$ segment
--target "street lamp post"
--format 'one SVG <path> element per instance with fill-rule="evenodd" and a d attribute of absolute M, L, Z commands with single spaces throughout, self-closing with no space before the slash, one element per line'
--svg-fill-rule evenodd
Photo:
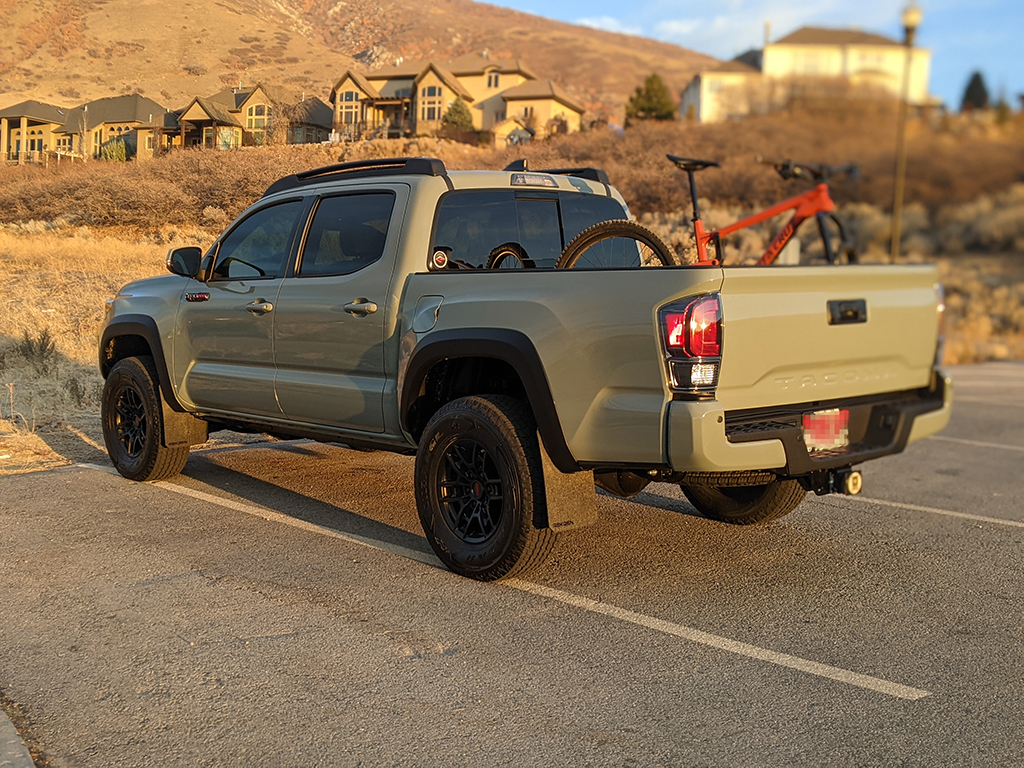
<path fill-rule="evenodd" d="M 922 20 L 922 12 L 919 6 L 910 3 L 903 11 L 902 20 L 905 35 L 904 40 L 905 56 L 898 122 L 891 241 L 890 261 L 895 264 L 900 252 L 903 201 L 906 170 L 906 127 L 908 112 L 909 86 L 913 52 L 913 47 L 916 31 Z"/>

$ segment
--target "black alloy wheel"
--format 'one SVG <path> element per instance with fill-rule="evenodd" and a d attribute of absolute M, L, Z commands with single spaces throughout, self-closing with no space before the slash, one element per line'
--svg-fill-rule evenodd
<path fill-rule="evenodd" d="M 145 448 L 147 433 L 147 420 L 145 407 L 141 395 L 132 382 L 120 387 L 115 396 L 115 406 L 114 419 L 116 432 L 126 457 L 132 460 L 137 460 Z"/>
<path fill-rule="evenodd" d="M 447 526 L 462 540 L 471 544 L 482 543 L 495 534 L 498 529 L 503 511 L 505 493 L 501 475 L 494 457 L 482 443 L 472 438 L 462 438 L 454 441 L 444 451 L 444 468 L 439 478 L 437 491 Z"/>

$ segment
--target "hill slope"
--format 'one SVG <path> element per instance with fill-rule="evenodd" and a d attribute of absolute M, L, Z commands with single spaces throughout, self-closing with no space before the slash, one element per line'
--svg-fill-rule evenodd
<path fill-rule="evenodd" d="M 448 59 L 488 49 L 494 57 L 515 57 L 524 60 L 540 78 L 557 81 L 595 112 L 617 116 L 633 88 L 652 72 L 659 72 L 677 94 L 697 69 L 713 58 L 666 43 L 590 29 L 466 0 L 220 0 L 177 0 L 58 0 L 49 4 L 30 0 L 0 0 L 5 19 L 0 44 L 0 106 L 30 98 L 70 106 L 91 98 L 138 91 L 173 109 L 184 105 L 190 97 L 238 83 L 273 82 L 325 98 L 338 75 L 350 65 L 363 69 L 387 66 L 399 57 Z"/>

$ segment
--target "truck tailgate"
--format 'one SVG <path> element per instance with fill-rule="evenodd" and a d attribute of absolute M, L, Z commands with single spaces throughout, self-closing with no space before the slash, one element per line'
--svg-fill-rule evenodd
<path fill-rule="evenodd" d="M 938 270 L 932 266 L 861 265 L 825 267 L 725 267 L 721 293 L 723 309 L 723 359 L 716 397 L 727 411 L 837 399 L 920 388 L 928 385 L 935 353 L 938 324 L 937 295 Z"/>

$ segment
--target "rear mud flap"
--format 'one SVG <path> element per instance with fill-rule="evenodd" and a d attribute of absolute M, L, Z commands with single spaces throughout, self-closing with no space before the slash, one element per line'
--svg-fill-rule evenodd
<path fill-rule="evenodd" d="M 546 527 L 558 532 L 589 526 L 597 521 L 596 492 L 593 472 L 584 471 L 567 474 L 557 469 L 540 440 L 545 489 L 547 516 Z"/>

